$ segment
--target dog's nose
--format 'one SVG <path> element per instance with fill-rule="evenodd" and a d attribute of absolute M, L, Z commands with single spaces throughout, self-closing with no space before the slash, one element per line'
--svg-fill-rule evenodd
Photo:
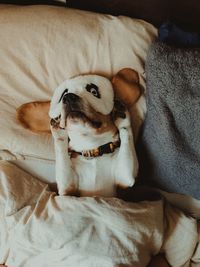
<path fill-rule="evenodd" d="M 75 94 L 71 93 L 67 93 L 69 94 L 65 94 L 63 98 L 63 103 L 65 104 L 70 103 L 74 103 L 78 101 L 79 100 L 79 96 Z"/>

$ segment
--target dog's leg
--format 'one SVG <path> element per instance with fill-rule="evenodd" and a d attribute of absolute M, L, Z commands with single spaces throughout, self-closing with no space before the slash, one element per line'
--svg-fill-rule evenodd
<path fill-rule="evenodd" d="M 59 125 L 54 122 L 51 121 L 51 129 L 54 140 L 55 151 L 56 167 L 55 166 L 56 172 L 56 178 L 58 189 L 59 196 L 60 195 L 70 195 L 75 193 L 77 189 L 77 180 L 78 182 L 77 176 L 75 172 L 72 167 L 72 163 L 70 158 L 68 154 L 68 137 L 67 130 L 65 129 L 60 128 Z"/>
<path fill-rule="evenodd" d="M 132 131 L 131 126 L 129 113 L 126 110 L 124 118 L 120 117 L 116 119 L 115 123 L 119 131 L 119 135 L 120 137 L 121 143 L 118 154 L 115 169 L 115 180 L 118 185 L 122 187 L 128 187 L 132 186 L 135 182 L 135 178 L 137 174 L 138 170 L 138 162 L 137 158 L 134 144 Z"/>

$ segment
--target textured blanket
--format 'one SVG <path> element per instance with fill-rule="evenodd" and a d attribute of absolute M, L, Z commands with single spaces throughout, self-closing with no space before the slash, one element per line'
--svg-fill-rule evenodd
<path fill-rule="evenodd" d="M 147 116 L 145 121 L 138 151 L 139 153 L 141 176 L 145 182 L 169 192 L 180 193 L 190 195 L 196 198 L 200 199 L 200 107 L 200 49 L 180 49 L 171 47 L 161 43 L 155 43 L 151 48 L 147 60 L 146 68 L 147 82 Z"/>
<path fill-rule="evenodd" d="M 186 216 L 181 212 L 165 204 L 160 200 L 152 202 L 128 203 L 115 198 L 82 198 L 58 196 L 54 193 L 49 191 L 48 186 L 11 164 L 1 161 L 0 166 L 0 264 L 5 263 L 10 267 L 90 267 L 146 267 L 151 257 L 162 249 L 171 265 L 178 267 L 188 262 L 194 251 L 198 237 L 196 220 Z M 196 254 L 197 261 L 200 258 Z"/>

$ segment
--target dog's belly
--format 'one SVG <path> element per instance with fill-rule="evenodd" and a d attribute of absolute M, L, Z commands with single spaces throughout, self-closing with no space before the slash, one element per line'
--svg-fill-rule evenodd
<path fill-rule="evenodd" d="M 111 197 L 116 195 L 115 182 L 113 164 L 115 157 L 115 153 L 111 154 L 100 157 L 89 159 L 80 156 L 72 160 L 73 164 L 73 168 L 74 168 L 78 176 L 79 182 L 78 188 L 81 196 L 100 196 Z"/>

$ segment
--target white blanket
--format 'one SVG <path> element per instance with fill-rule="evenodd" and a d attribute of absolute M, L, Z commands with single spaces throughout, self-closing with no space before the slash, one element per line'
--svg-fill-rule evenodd
<path fill-rule="evenodd" d="M 158 253 L 162 247 L 168 252 L 167 256 L 171 262 L 178 259 L 175 266 L 180 266 L 192 256 L 197 240 L 196 221 L 169 207 L 165 208 L 162 200 L 151 202 L 130 203 L 114 198 L 82 198 L 57 196 L 54 192 L 50 192 L 47 185 L 7 162 L 0 162 L 0 169 L 0 263 L 5 263 L 10 267 L 54 267 L 111 267 L 124 266 L 145 267 L 149 261 L 151 256 Z M 183 238 L 188 241 L 184 245 L 179 241 Z"/>

